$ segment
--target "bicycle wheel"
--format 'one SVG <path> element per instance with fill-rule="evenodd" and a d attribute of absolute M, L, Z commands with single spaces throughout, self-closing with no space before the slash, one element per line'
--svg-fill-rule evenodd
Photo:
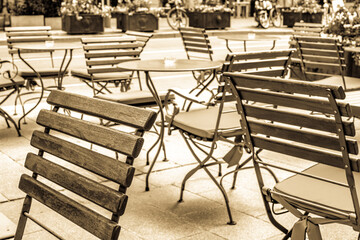
<path fill-rule="evenodd" d="M 265 12 L 260 13 L 259 16 L 259 22 L 262 27 L 266 29 L 267 28 L 270 26 L 270 20 L 267 12 L 263 11 Z"/>
<path fill-rule="evenodd" d="M 279 27 L 281 26 L 282 18 L 281 12 L 276 8 L 274 8 L 270 10 L 270 15 L 271 21 L 275 27 Z"/>
<path fill-rule="evenodd" d="M 168 13 L 167 16 L 167 21 L 170 27 L 175 30 L 178 30 L 179 27 L 186 27 L 188 23 L 188 19 L 185 11 L 181 9 L 172 8 Z"/>

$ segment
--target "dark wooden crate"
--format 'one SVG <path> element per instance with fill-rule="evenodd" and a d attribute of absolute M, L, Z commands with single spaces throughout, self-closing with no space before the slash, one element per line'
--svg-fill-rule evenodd
<path fill-rule="evenodd" d="M 200 12 L 187 12 L 187 14 L 189 18 L 189 26 L 192 27 L 202 28 L 209 29 L 223 29 L 227 27 L 230 27 L 230 12 L 204 12 L 206 13 Z"/>
<path fill-rule="evenodd" d="M 151 32 L 155 30 L 158 30 L 158 19 L 154 14 L 148 13 L 135 13 L 130 15 L 125 13 L 118 13 L 114 16 L 116 16 L 117 22 L 117 27 L 118 29 L 122 29 L 124 32 L 128 30 L 146 32 Z"/>
<path fill-rule="evenodd" d="M 79 15 L 83 18 L 81 20 L 77 20 L 75 15 L 66 15 L 62 17 L 62 30 L 67 32 L 69 34 L 79 34 L 96 33 L 103 32 L 104 30 L 104 25 L 103 18 L 101 15 L 89 14 L 81 14 L 83 15 Z"/>

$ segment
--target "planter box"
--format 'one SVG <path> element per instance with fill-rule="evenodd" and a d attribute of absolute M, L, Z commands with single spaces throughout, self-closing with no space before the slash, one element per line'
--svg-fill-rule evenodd
<path fill-rule="evenodd" d="M 154 15 L 150 13 L 135 13 L 131 15 L 129 15 L 125 13 L 118 13 L 116 14 L 117 22 L 117 28 L 123 30 L 121 31 L 126 32 L 128 30 L 146 32 L 150 32 L 156 30 L 158 30 L 158 18 Z"/>
<path fill-rule="evenodd" d="M 104 30 L 104 26 L 103 17 L 100 15 L 86 14 L 81 14 L 82 18 L 81 20 L 77 20 L 75 15 L 66 15 L 62 17 L 62 30 L 65 31 L 69 34 L 79 34 L 96 33 L 103 32 Z"/>
<path fill-rule="evenodd" d="M 192 27 L 202 28 L 209 29 L 223 29 L 227 27 L 230 27 L 230 12 L 208 12 L 204 13 L 200 12 L 187 12 L 187 14 L 189 18 L 189 26 Z"/>
<path fill-rule="evenodd" d="M 52 30 L 61 30 L 62 28 L 62 22 L 61 17 L 45 17 L 45 26 L 50 26 Z"/>
<path fill-rule="evenodd" d="M 17 16 L 10 16 L 10 21 L 11 27 L 16 27 L 35 26 L 44 26 L 44 15 L 21 15 Z"/>
<path fill-rule="evenodd" d="M 289 27 L 293 27 L 295 23 L 295 22 L 299 22 L 301 21 L 309 23 L 322 23 L 323 12 L 315 13 L 306 13 L 296 12 L 284 11 L 282 12 L 283 20 L 283 25 L 285 25 Z"/>

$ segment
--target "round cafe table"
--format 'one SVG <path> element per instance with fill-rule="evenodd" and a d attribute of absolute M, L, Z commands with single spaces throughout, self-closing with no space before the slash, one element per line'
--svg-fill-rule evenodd
<path fill-rule="evenodd" d="M 271 50 L 275 48 L 276 41 L 282 38 L 272 35 L 259 34 L 253 33 L 249 33 L 247 34 L 226 34 L 218 36 L 219 39 L 223 39 L 226 41 L 226 45 L 227 49 L 231 52 L 233 52 L 229 45 L 229 41 L 242 41 L 243 43 L 245 53 L 247 51 L 246 46 L 247 41 L 273 41 L 273 44 Z"/>
<path fill-rule="evenodd" d="M 166 59 L 155 59 L 150 60 L 143 60 L 131 61 L 125 62 L 118 64 L 118 68 L 122 70 L 139 71 L 143 71 L 145 74 L 146 84 L 149 90 L 153 96 L 157 105 L 159 106 L 161 121 L 159 136 L 157 140 L 153 146 L 159 143 L 159 146 L 152 162 L 147 173 L 146 180 L 146 186 L 145 190 L 148 191 L 149 189 L 149 177 L 152 170 L 158 157 L 160 152 L 163 145 L 164 137 L 165 116 L 164 115 L 162 102 L 159 96 L 153 81 L 150 76 L 149 72 L 180 72 L 203 71 L 210 70 L 215 71 L 222 66 L 222 63 L 220 62 L 208 60 L 200 60 L 178 59 L 172 59 L 174 60 Z M 204 86 L 203 90 L 204 89 L 208 86 Z"/>
<path fill-rule="evenodd" d="M 20 124 L 21 120 L 25 118 L 27 114 L 28 114 L 39 105 L 43 97 L 44 93 L 44 88 L 43 81 L 41 76 L 31 64 L 27 61 L 25 59 L 22 55 L 22 53 L 46 52 L 53 51 L 64 51 L 64 55 L 58 72 L 58 82 L 56 88 L 60 90 L 63 90 L 62 84 L 64 76 L 72 60 L 73 52 L 76 49 L 81 49 L 81 45 L 79 45 L 72 43 L 66 43 L 60 42 L 62 43 L 51 41 L 46 41 L 46 42 L 26 44 L 25 43 L 13 44 L 13 48 L 18 50 L 18 55 L 21 60 L 35 73 L 40 80 L 41 88 L 41 94 L 38 101 L 33 108 L 32 108 L 27 112 L 18 120 L 18 125 L 20 129 Z"/>

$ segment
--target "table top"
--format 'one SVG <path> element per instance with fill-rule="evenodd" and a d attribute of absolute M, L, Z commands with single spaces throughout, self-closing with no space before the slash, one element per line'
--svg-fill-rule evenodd
<path fill-rule="evenodd" d="M 118 64 L 118 68 L 122 70 L 146 71 L 157 72 L 175 72 L 194 71 L 198 71 L 216 69 L 222 67 L 222 62 L 217 61 L 205 60 L 200 60 L 178 59 L 153 59 L 151 60 L 141 60 L 131 61 L 125 62 Z"/>
<path fill-rule="evenodd" d="M 227 40 L 238 41 L 253 41 L 270 40 L 277 40 L 282 39 L 278 36 L 272 35 L 259 34 L 253 33 L 249 33 L 251 34 L 226 34 L 218 36 L 218 38 Z"/>
<path fill-rule="evenodd" d="M 24 43 L 14 44 L 13 47 L 14 48 L 22 50 L 36 50 L 40 51 L 42 50 L 46 51 L 65 50 L 69 50 L 80 49 L 81 47 L 81 45 L 76 44 L 72 43 L 56 42 L 43 42 L 39 43 L 35 43 L 27 44 Z"/>

